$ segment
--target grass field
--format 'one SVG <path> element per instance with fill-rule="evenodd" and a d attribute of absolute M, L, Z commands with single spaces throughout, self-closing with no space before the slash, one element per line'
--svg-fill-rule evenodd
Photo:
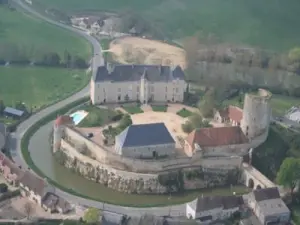
<path fill-rule="evenodd" d="M 169 106 L 163 106 L 155 105 L 151 105 L 152 110 L 156 112 L 166 112 L 168 107 Z"/>
<path fill-rule="evenodd" d="M 123 109 L 129 113 L 130 114 L 134 114 L 143 113 L 143 110 L 138 106 L 123 106 Z"/>
<path fill-rule="evenodd" d="M 182 109 L 176 113 L 178 115 L 184 118 L 188 117 L 192 115 L 192 112 L 184 108 Z"/>
<path fill-rule="evenodd" d="M 276 95 L 275 93 L 272 97 L 271 101 L 272 113 L 275 116 L 283 116 L 288 109 L 289 109 L 293 106 L 300 106 L 300 98 L 293 97 L 281 95 Z M 238 106 L 239 107 L 243 108 L 243 103 L 238 102 L 239 98 L 240 97 L 236 97 L 225 101 L 224 104 L 229 105 L 229 104 Z"/>
<path fill-rule="evenodd" d="M 63 57 L 64 50 L 68 50 L 71 54 L 81 56 L 87 59 L 87 58 L 91 56 L 91 47 L 87 41 L 74 35 L 70 32 L 63 29 L 47 23 L 35 18 L 17 11 L 11 11 L 4 7 L 0 7 L 0 43 L 7 44 L 15 44 L 17 45 L 30 56 L 41 53 L 46 52 L 55 52 L 59 53 Z"/>
<path fill-rule="evenodd" d="M 299 15 L 300 7 L 300 1 L 296 0 L 288 0 L 284 1 L 278 0 L 264 0 L 266 1 L 254 0 L 250 1 L 244 0 L 209 0 L 190 0 L 186 1 L 172 0 L 155 0 L 151 1 L 141 0 L 130 0 L 126 1 L 122 0 L 84 0 L 33 0 L 33 2 L 37 2 L 49 7 L 54 7 L 69 12 L 105 10 L 103 11 L 121 11 L 125 9 L 132 9 L 142 14 L 145 19 L 151 22 L 153 26 L 172 36 L 172 38 L 178 38 L 192 34 L 200 30 L 205 35 L 212 33 L 224 41 L 234 43 L 243 43 L 276 50 L 286 50 L 300 44 L 300 29 L 297 29 L 300 19 Z"/>
<path fill-rule="evenodd" d="M 27 107 L 33 107 L 33 110 L 62 98 L 66 97 L 72 93 L 84 87 L 88 82 L 90 76 L 85 73 L 85 71 L 77 70 L 72 70 L 52 68 L 32 67 L 0 67 L 0 97 L 6 105 L 14 106 L 17 101 L 24 102 Z"/>
<path fill-rule="evenodd" d="M 103 126 L 103 125 L 108 123 L 111 122 L 111 118 L 116 115 L 116 112 L 112 110 L 109 109 L 99 108 L 95 106 L 86 106 L 79 109 L 84 110 L 90 113 L 77 125 L 80 127 L 92 127 Z"/>

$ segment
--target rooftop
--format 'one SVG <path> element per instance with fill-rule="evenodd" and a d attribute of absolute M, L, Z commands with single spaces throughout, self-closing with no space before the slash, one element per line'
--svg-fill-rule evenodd
<path fill-rule="evenodd" d="M 222 111 L 220 111 L 220 115 L 223 117 L 225 117 L 234 121 L 239 122 L 242 120 L 243 116 L 243 110 L 241 108 L 234 106 L 230 106 L 228 107 Z"/>
<path fill-rule="evenodd" d="M 273 199 L 261 201 L 258 204 L 258 208 L 259 206 L 260 210 L 265 216 L 270 215 L 284 213 L 290 213 L 290 211 L 283 201 L 283 200 L 279 198 L 277 199 Z"/>
<path fill-rule="evenodd" d="M 232 126 L 234 127 L 221 127 L 205 128 L 197 129 L 190 133 L 187 138 L 187 142 L 192 146 L 196 143 L 202 147 L 206 147 L 223 146 L 230 145 L 243 144 L 248 142 L 247 138 L 242 131 L 240 127 L 236 126 Z"/>
<path fill-rule="evenodd" d="M 68 124 L 72 124 L 73 122 L 73 120 L 70 116 L 66 115 L 61 115 L 60 117 L 59 115 L 55 121 L 55 125 L 58 126 Z"/>
<path fill-rule="evenodd" d="M 143 77 L 149 81 L 153 82 L 162 81 L 166 82 L 175 80 L 179 79 L 180 80 L 184 80 L 184 73 L 180 66 L 173 67 L 157 65 L 113 65 L 107 64 L 106 66 L 102 66 L 98 67 L 97 73 L 93 80 L 96 82 L 108 81 L 115 82 L 138 81 Z"/>
<path fill-rule="evenodd" d="M 197 212 L 205 211 L 217 208 L 229 209 L 234 208 L 241 206 L 244 202 L 242 196 L 203 196 L 205 197 L 200 197 L 188 204 Z"/>
<path fill-rule="evenodd" d="M 116 135 L 116 140 L 120 145 L 120 147 L 131 147 L 142 146 L 157 145 L 174 143 L 175 145 L 175 142 L 173 138 L 166 127 L 164 123 L 153 123 L 151 124 L 140 124 L 132 125 L 126 128 L 122 133 L 117 136 Z"/>
<path fill-rule="evenodd" d="M 280 194 L 277 187 L 270 187 L 272 188 L 258 189 L 254 190 L 253 193 L 254 197 L 257 202 L 273 199 L 280 199 Z"/>
<path fill-rule="evenodd" d="M 4 113 L 7 113 L 12 115 L 21 117 L 24 113 L 25 112 L 14 108 L 8 107 L 7 107 L 4 109 Z"/>
<path fill-rule="evenodd" d="M 45 193 L 44 192 L 47 185 L 46 181 L 36 176 L 32 173 L 30 171 L 26 171 L 22 177 L 20 179 L 20 183 L 27 187 L 34 192 L 34 193 L 39 195 L 43 197 Z"/>

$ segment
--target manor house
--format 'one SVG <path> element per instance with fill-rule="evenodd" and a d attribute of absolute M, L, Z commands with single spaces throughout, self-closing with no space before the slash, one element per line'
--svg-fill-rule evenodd
<path fill-rule="evenodd" d="M 107 63 L 105 65 L 99 67 L 95 76 L 91 80 L 90 97 L 93 104 L 112 103 L 117 103 L 135 101 L 139 101 L 144 104 L 152 101 L 155 102 L 183 102 L 184 98 L 184 92 L 186 91 L 187 85 L 184 78 L 185 78 L 184 73 L 180 66 L 143 65 L 114 65 Z"/>

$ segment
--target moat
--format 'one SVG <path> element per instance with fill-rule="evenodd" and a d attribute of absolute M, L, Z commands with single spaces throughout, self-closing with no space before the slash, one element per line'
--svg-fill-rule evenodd
<path fill-rule="evenodd" d="M 73 190 L 77 193 L 96 200 L 117 204 L 144 206 L 166 204 L 173 204 L 187 202 L 202 194 L 220 194 L 220 195 L 236 193 L 243 193 L 247 191 L 247 188 L 243 186 L 238 186 L 230 188 L 220 188 L 212 190 L 206 190 L 190 191 L 180 195 L 176 195 L 172 194 L 172 196 L 166 195 L 134 195 L 126 194 L 112 190 L 103 185 L 90 181 L 60 165 L 55 159 L 51 152 L 50 142 L 50 138 L 53 122 L 52 122 L 40 128 L 33 136 L 30 141 L 29 148 L 33 162 L 45 175 L 62 186 Z"/>

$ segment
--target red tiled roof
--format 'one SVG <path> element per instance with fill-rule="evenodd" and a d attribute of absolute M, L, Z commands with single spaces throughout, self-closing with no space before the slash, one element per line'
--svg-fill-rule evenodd
<path fill-rule="evenodd" d="M 243 114 L 242 108 L 241 110 L 239 107 L 233 106 L 229 106 L 228 109 L 228 118 L 234 121 L 239 122 L 242 120 Z"/>
<path fill-rule="evenodd" d="M 234 121 L 239 122 L 242 120 L 243 114 L 243 110 L 238 107 L 234 106 L 230 106 L 226 108 L 218 111 L 221 117 L 226 119 L 230 119 Z"/>
<path fill-rule="evenodd" d="M 193 148 L 195 143 L 199 144 L 201 147 L 205 147 L 222 146 L 240 144 L 247 143 L 248 141 L 247 137 L 245 136 L 240 127 L 236 126 L 237 127 L 224 127 L 204 128 L 196 130 L 189 134 L 186 140 Z"/>
<path fill-rule="evenodd" d="M 23 173 L 24 173 L 22 169 L 21 169 L 13 162 L 7 157 L 2 153 L 0 153 L 0 161 L 2 166 L 7 166 L 5 167 L 9 168 L 11 174 L 16 174 L 18 177 L 23 175 Z"/>
<path fill-rule="evenodd" d="M 73 121 L 71 117 L 67 115 L 63 115 L 58 117 L 57 118 L 55 121 L 55 125 L 58 126 L 66 124 L 70 124 L 74 122 Z"/>

